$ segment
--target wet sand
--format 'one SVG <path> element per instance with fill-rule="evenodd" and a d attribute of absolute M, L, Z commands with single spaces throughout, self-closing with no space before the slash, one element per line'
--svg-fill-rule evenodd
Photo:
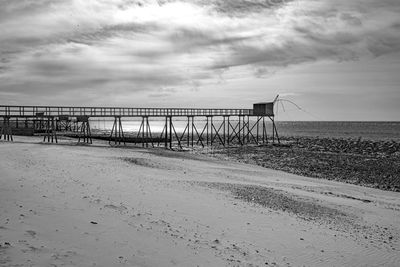
<path fill-rule="evenodd" d="M 61 145 L 37 144 L 39 138 L 20 137 L 17 143 L 0 142 L 0 266 L 396 266 L 400 260 L 400 193 L 393 192 L 333 181 L 303 177 L 254 165 L 234 162 L 181 152 L 132 148 L 114 148 L 98 143 L 92 146 L 76 146 L 73 141 L 61 140 Z"/>

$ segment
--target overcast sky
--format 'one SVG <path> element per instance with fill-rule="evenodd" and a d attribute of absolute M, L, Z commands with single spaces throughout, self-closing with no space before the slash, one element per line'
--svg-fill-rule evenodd
<path fill-rule="evenodd" d="M 254 102 L 273 100 L 277 94 L 300 105 L 306 112 L 300 110 L 287 102 L 279 106 L 278 119 L 285 120 L 400 120 L 400 0 L 225 0 L 161 1 L 141 0 L 0 0 L 0 104 L 65 105 L 96 105 L 142 107 L 180 107 L 251 108 Z"/>

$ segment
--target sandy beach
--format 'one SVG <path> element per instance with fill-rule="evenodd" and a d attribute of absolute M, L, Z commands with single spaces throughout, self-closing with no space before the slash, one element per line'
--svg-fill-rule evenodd
<path fill-rule="evenodd" d="M 17 142 L 0 142 L 0 266 L 398 266 L 400 259 L 400 193 L 321 179 L 309 178 L 248 164 L 218 159 L 186 152 L 175 152 L 162 149 L 121 148 L 108 146 L 99 141 L 89 146 L 76 145 L 76 140 L 62 139 L 58 145 L 42 144 L 40 137 L 19 137 Z"/>

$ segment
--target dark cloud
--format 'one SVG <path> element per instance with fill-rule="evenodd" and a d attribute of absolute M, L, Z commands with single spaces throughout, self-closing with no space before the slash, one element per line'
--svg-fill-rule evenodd
<path fill-rule="evenodd" d="M 19 17 L 28 16 L 32 14 L 44 13 L 48 10 L 51 5 L 71 2 L 68 0 L 21 0 L 17 1 L 13 0 L 2 0 L 0 3 L 0 22 L 5 21 Z"/>
<path fill-rule="evenodd" d="M 351 14 L 347 13 L 343 13 L 340 15 L 340 19 L 347 22 L 350 26 L 362 26 L 362 20 L 359 18 Z"/>
<path fill-rule="evenodd" d="M 243 36 L 239 33 L 235 33 L 231 34 L 227 33 L 223 33 L 216 31 L 206 31 L 198 29 L 193 29 L 187 27 L 183 28 L 177 28 L 174 32 L 169 34 L 168 38 L 174 45 L 174 51 L 193 51 L 205 49 L 217 49 L 222 46 L 227 45 L 239 45 L 240 43 L 248 41 L 252 39 L 260 37 L 259 35 L 251 36 Z"/>
<path fill-rule="evenodd" d="M 264 12 L 266 9 L 270 9 L 279 8 L 279 7 L 296 0 L 228 0 L 230 1 L 222 0 L 196 0 L 192 1 L 187 2 L 193 2 L 202 6 L 206 6 L 224 15 L 236 17 L 235 16 L 241 17 L 246 16 L 250 13 L 256 14 Z"/>

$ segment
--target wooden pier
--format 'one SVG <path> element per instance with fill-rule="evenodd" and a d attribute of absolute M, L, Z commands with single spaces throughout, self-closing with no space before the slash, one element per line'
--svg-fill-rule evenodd
<path fill-rule="evenodd" d="M 274 119 L 273 106 L 275 102 L 253 104 L 253 109 L 210 109 L 188 108 L 137 108 L 115 107 L 77 107 L 55 106 L 18 106 L 0 105 L 0 116 L 2 120 L 0 132 L 0 138 L 9 141 L 14 141 L 13 132 L 20 132 L 21 128 L 37 134 L 43 135 L 43 142 L 58 142 L 58 135 L 71 135 L 77 137 L 79 142 L 90 144 L 96 136 L 92 134 L 90 121 L 110 120 L 114 122 L 107 139 L 110 145 L 126 145 L 126 142 L 138 143 L 145 147 L 163 146 L 170 149 L 174 147 L 178 148 L 200 146 L 225 146 L 255 144 L 264 144 L 270 142 L 280 142 Z M 140 127 L 129 135 L 124 132 L 123 123 L 128 120 L 140 120 Z M 151 124 L 155 122 L 164 126 L 161 132 L 152 131 Z M 179 131 L 175 128 L 177 121 L 185 123 L 184 130 Z M 105 139 L 103 134 L 99 139 Z"/>

